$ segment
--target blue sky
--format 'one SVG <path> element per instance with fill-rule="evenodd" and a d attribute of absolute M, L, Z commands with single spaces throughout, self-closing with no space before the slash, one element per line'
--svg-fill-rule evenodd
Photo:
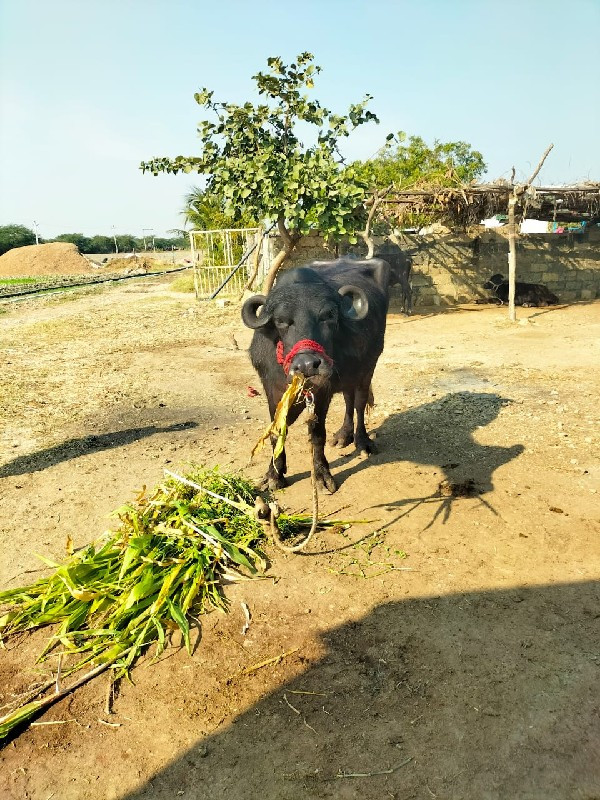
<path fill-rule="evenodd" d="M 140 160 L 160 155 L 191 155 L 199 151 L 196 127 L 204 112 L 193 100 L 193 93 L 204 86 L 215 90 L 215 98 L 239 103 L 254 98 L 251 75 L 266 67 L 267 56 L 279 55 L 289 63 L 301 51 L 310 50 L 323 71 L 316 81 L 314 97 L 340 114 L 367 92 L 375 96 L 370 106 L 382 123 L 359 129 L 344 149 L 349 157 L 368 158 L 383 142 L 388 132 L 402 130 L 428 140 L 465 140 L 482 152 L 489 168 L 487 178 L 508 177 L 514 164 L 519 178 L 527 177 L 550 141 L 555 145 L 539 178 L 546 184 L 600 179 L 600 0 L 415 0 L 305 0 L 301 2 L 170 0 L 0 0 L 0 224 L 19 223 L 31 228 L 35 219 L 44 238 L 68 232 L 140 234 L 145 227 L 160 235 L 180 225 L 185 193 L 198 181 L 193 175 L 151 177 L 138 170 Z"/>

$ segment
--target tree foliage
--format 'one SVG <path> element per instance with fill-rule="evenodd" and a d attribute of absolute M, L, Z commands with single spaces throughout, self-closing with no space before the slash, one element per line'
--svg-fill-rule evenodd
<path fill-rule="evenodd" d="M 114 253 L 115 251 L 114 241 L 111 237 L 104 235 L 96 235 L 90 238 L 90 253 Z"/>
<path fill-rule="evenodd" d="M 404 132 L 400 132 L 395 136 L 391 135 L 377 155 L 368 161 L 355 164 L 356 168 L 362 179 L 373 189 L 384 189 L 390 186 L 397 189 L 431 186 L 443 187 L 467 184 L 479 178 L 486 170 L 486 165 L 480 152 L 473 150 L 468 142 L 442 142 L 436 139 L 430 147 L 421 136 L 407 136 Z"/>
<path fill-rule="evenodd" d="M 139 240 L 131 234 L 120 234 L 115 236 L 119 252 L 120 253 L 125 253 L 140 249 Z M 113 251 L 114 249 L 114 239 L 113 241 Z"/>
<path fill-rule="evenodd" d="M 115 253 L 115 240 L 113 236 L 99 235 L 88 237 L 81 233 L 63 233 L 49 240 L 39 239 L 40 243 L 44 242 L 65 242 L 75 244 L 81 254 L 104 254 Z M 20 225 L 6 225 L 0 227 L 0 255 L 13 248 L 27 245 L 36 244 L 34 231 Z M 170 251 L 174 249 L 185 249 L 189 247 L 188 237 L 184 233 L 177 231 L 168 231 L 179 235 L 171 237 L 157 237 L 153 239 L 146 238 L 146 249 L 151 249 L 153 243 L 155 251 Z M 128 234 L 117 234 L 116 239 L 119 253 L 140 252 L 144 250 L 144 239 Z"/>
<path fill-rule="evenodd" d="M 80 253 L 88 253 L 97 252 L 90 248 L 92 240 L 88 237 L 80 233 L 65 233 L 55 237 L 54 241 L 71 243 L 76 245 Z M 113 249 L 114 251 L 114 244 Z"/>
<path fill-rule="evenodd" d="M 24 226 L 15 224 L 0 226 L 0 255 L 13 248 L 35 244 L 36 242 L 35 233 L 30 229 Z"/>
<path fill-rule="evenodd" d="M 199 187 L 194 187 L 185 198 L 185 207 L 182 213 L 186 222 L 191 228 L 199 230 L 214 230 L 226 228 L 249 227 L 255 227 L 259 224 L 257 219 L 241 211 L 234 220 L 224 212 L 224 199 L 215 197 Z"/>
<path fill-rule="evenodd" d="M 397 243 L 396 235 L 400 228 L 425 226 L 438 219 L 441 213 L 426 209 L 416 211 L 397 205 L 388 205 L 385 201 L 386 196 L 393 196 L 394 190 L 430 188 L 461 187 L 478 179 L 486 170 L 486 165 L 480 152 L 472 149 L 471 145 L 464 141 L 442 142 L 436 139 L 430 147 L 421 136 L 407 136 L 403 131 L 396 135 L 390 134 L 381 150 L 372 159 L 355 165 L 360 176 L 371 188 L 371 196 L 368 202 L 369 210 L 367 223 L 362 236 L 368 247 L 368 253 L 372 254 L 374 246 L 373 234 L 389 236 Z"/>
<path fill-rule="evenodd" d="M 155 175 L 162 173 L 196 172 L 206 176 L 206 198 L 219 203 L 222 199 L 224 215 L 234 222 L 246 213 L 251 219 L 277 221 L 284 244 L 281 258 L 275 259 L 265 288 L 269 288 L 279 267 L 301 237 L 310 231 L 319 230 L 326 238 L 348 234 L 352 237 L 361 220 L 362 202 L 368 189 L 355 166 L 345 165 L 338 149 L 339 142 L 360 125 L 378 119 L 367 107 L 372 96 L 367 95 L 362 102 L 351 105 L 346 115 L 336 115 L 316 101 L 309 99 L 305 91 L 314 88 L 314 78 L 322 69 L 313 63 L 313 54 L 304 51 L 288 66 L 278 57 L 268 58 L 268 70 L 252 76 L 263 102 L 240 105 L 213 100 L 213 91 L 204 89 L 195 94 L 195 101 L 212 115 L 212 119 L 202 121 L 198 127 L 202 146 L 199 156 L 158 157 L 141 164 L 141 169 Z M 305 146 L 299 137 L 299 127 L 314 134 L 312 144 Z"/>

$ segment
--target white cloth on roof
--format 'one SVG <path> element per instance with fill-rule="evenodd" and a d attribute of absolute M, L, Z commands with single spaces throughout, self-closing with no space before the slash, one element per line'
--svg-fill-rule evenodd
<path fill-rule="evenodd" d="M 480 224 L 484 225 L 487 228 L 493 228 L 500 227 L 505 225 L 505 223 L 497 218 L 497 216 L 492 216 L 492 217 L 482 220 Z"/>
<path fill-rule="evenodd" d="M 520 228 L 520 233 L 547 233 L 549 229 L 549 224 L 547 221 L 543 221 L 534 219 L 526 219 L 522 221 Z"/>

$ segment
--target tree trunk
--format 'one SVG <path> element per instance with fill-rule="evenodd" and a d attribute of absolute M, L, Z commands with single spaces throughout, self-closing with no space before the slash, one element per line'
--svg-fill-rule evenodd
<path fill-rule="evenodd" d="M 280 215 L 277 221 L 279 232 L 283 242 L 283 248 L 277 255 L 273 261 L 264 282 L 262 289 L 263 293 L 267 294 L 272 287 L 279 270 L 294 250 L 301 237 L 299 233 L 291 233 L 286 229 L 284 216 Z"/>
<path fill-rule="evenodd" d="M 246 290 L 250 290 L 257 276 L 264 243 L 263 238 L 265 234 L 263 226 L 260 225 L 256 234 L 257 246 L 254 255 L 252 272 L 243 290 L 241 297 Z"/>
<path fill-rule="evenodd" d="M 372 199 L 364 205 L 369 208 L 366 224 L 364 231 L 359 234 L 367 246 L 367 253 L 366 258 L 369 259 L 373 258 L 374 252 L 374 242 L 371 230 L 373 220 L 378 208 L 381 204 L 386 195 L 391 191 L 392 187 L 391 185 L 381 192 L 374 190 Z"/>

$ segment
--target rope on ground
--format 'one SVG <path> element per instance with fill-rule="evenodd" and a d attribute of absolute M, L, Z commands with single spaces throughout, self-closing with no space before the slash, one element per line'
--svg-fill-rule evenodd
<path fill-rule="evenodd" d="M 280 531 L 276 521 L 279 511 L 277 504 L 273 502 L 267 504 L 259 498 L 256 504 L 257 518 L 268 516 L 269 531 L 275 545 L 284 552 L 296 553 L 306 548 L 318 526 L 318 494 L 315 465 L 313 435 L 313 427 L 317 420 L 314 409 L 314 402 L 311 395 L 311 400 L 307 396 L 306 404 L 308 416 L 307 420 L 308 436 L 310 447 L 312 500 L 312 521 L 310 529 L 305 538 L 296 545 L 286 545 L 281 538 Z"/>

